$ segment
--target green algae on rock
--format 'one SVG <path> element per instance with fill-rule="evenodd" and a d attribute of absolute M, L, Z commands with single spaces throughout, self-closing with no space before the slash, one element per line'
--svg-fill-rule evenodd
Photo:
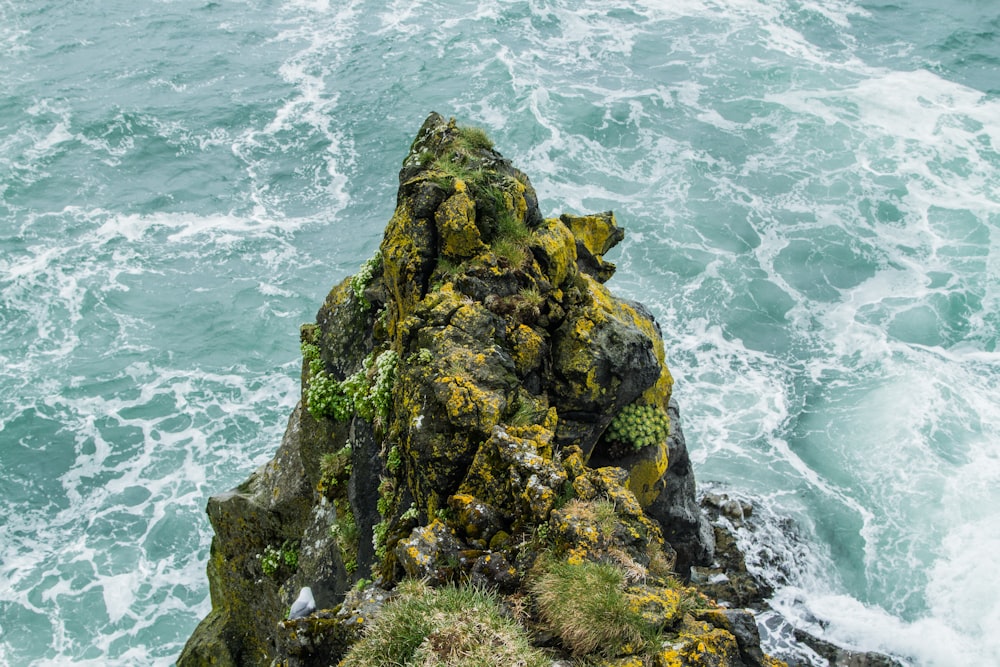
<path fill-rule="evenodd" d="M 481 646 L 510 649 L 511 664 L 542 664 L 571 655 L 590 664 L 681 665 L 771 665 L 745 633 L 736 633 L 715 604 L 682 581 L 692 566 L 711 564 L 713 533 L 698 506 L 659 328 L 644 306 L 615 297 L 605 286 L 615 269 L 604 257 L 625 235 L 611 212 L 543 218 L 530 180 L 497 152 L 484 134 L 431 114 L 420 129 L 400 171 L 397 204 L 376 257 L 330 291 L 313 324 L 303 326 L 303 395 L 277 454 L 236 491 L 211 498 L 208 511 L 216 532 L 209 567 L 213 609 L 186 646 L 179 665 L 411 664 L 462 665 Z M 581 634 L 554 590 L 593 579 L 619 608 L 620 631 L 611 642 Z M 258 555 L 279 544 L 298 544 L 297 564 L 263 576 Z M 305 584 L 313 589 L 318 611 L 305 619 L 285 620 L 286 606 Z M 392 624 L 410 623 L 411 641 L 402 657 L 383 645 L 400 629 Z M 455 609 L 449 590 L 472 594 L 469 610 Z M 575 598 L 581 609 L 600 610 L 585 587 Z M 435 616 L 413 631 L 411 607 Z"/>

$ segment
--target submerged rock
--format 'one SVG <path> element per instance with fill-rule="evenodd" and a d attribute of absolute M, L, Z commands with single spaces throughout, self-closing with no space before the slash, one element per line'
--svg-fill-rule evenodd
<path fill-rule="evenodd" d="M 178 664 L 292 665 L 367 664 L 354 650 L 363 636 L 394 636 L 391 626 L 365 635 L 368 624 L 404 623 L 391 593 L 404 583 L 406 607 L 453 619 L 398 655 L 385 656 L 386 663 L 439 659 L 465 665 L 450 647 L 488 643 L 497 630 L 472 612 L 440 607 L 452 599 L 433 590 L 471 584 L 489 593 L 482 609 L 514 619 L 535 647 L 524 646 L 524 664 L 562 660 L 572 654 L 605 665 L 769 665 L 746 617 L 722 609 L 683 581 L 693 568 L 712 565 L 715 535 L 695 499 L 695 486 L 658 324 L 642 305 L 615 297 L 605 286 L 615 269 L 603 256 L 625 236 L 611 212 L 544 218 L 529 179 L 496 151 L 485 135 L 433 114 L 425 121 L 402 165 L 396 208 L 377 254 L 356 275 L 331 289 L 313 324 L 304 326 L 302 397 L 275 458 L 236 490 L 210 499 L 209 514 L 215 533 L 208 571 L 214 608 L 187 644 Z M 284 621 L 299 589 L 310 587 L 318 611 Z M 357 650 L 382 651 L 373 639 Z"/>

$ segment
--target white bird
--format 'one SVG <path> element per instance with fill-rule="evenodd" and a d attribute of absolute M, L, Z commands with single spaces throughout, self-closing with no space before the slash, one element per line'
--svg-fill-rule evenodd
<path fill-rule="evenodd" d="M 316 610 L 316 604 L 310 587 L 303 587 L 300 592 L 298 597 L 292 605 L 288 617 L 291 620 L 305 617 L 312 613 Z"/>

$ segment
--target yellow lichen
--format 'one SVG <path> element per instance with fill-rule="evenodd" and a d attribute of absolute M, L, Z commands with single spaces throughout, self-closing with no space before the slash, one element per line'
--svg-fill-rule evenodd
<path fill-rule="evenodd" d="M 462 181 L 456 181 L 462 184 L 462 188 L 456 187 L 456 192 L 438 208 L 435 214 L 435 220 L 441 241 L 441 249 L 445 256 L 457 259 L 465 259 L 473 257 L 486 249 L 475 221 L 475 202 L 466 191 Z"/>
<path fill-rule="evenodd" d="M 557 289 L 567 285 L 577 274 L 577 257 L 575 240 L 567 227 L 560 221 L 556 219 L 547 219 L 535 231 L 531 239 L 531 247 L 539 261 L 548 281 Z"/>
<path fill-rule="evenodd" d="M 664 485 L 663 476 L 666 472 L 669 462 L 667 444 L 662 442 L 654 446 L 643 448 L 641 458 L 629 467 L 629 478 L 627 487 L 635 496 L 642 508 L 648 507 L 660 494 Z"/>
<path fill-rule="evenodd" d="M 576 240 L 582 244 L 594 257 L 599 259 L 622 237 L 613 214 L 609 212 L 605 214 L 600 214 L 580 216 L 563 215 L 560 220 L 569 228 Z"/>
<path fill-rule="evenodd" d="M 508 334 L 512 349 L 511 353 L 518 374 L 522 376 L 539 367 L 542 361 L 544 350 L 544 338 L 530 327 L 524 324 L 520 324 Z"/>

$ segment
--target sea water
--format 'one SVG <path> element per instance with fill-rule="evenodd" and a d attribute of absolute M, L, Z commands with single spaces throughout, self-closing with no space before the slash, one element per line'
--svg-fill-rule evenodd
<path fill-rule="evenodd" d="M 273 454 L 298 396 L 298 325 L 312 320 L 327 290 L 372 255 L 393 209 L 397 169 L 421 121 L 432 110 L 484 128 L 535 184 L 545 215 L 613 209 L 628 235 L 611 257 L 620 267 L 611 287 L 650 306 L 662 327 L 699 484 L 753 501 L 757 533 L 741 532 L 754 568 L 775 583 L 774 613 L 763 617 L 769 648 L 780 651 L 793 626 L 852 647 L 887 652 L 912 665 L 1000 664 L 1000 352 L 1000 8 L 991 0 L 483 0 L 336 0 L 105 0 L 95 3 L 0 0 L 0 664 L 170 665 L 210 604 L 204 569 L 212 533 L 203 509 L 209 496 L 232 487 Z"/>

